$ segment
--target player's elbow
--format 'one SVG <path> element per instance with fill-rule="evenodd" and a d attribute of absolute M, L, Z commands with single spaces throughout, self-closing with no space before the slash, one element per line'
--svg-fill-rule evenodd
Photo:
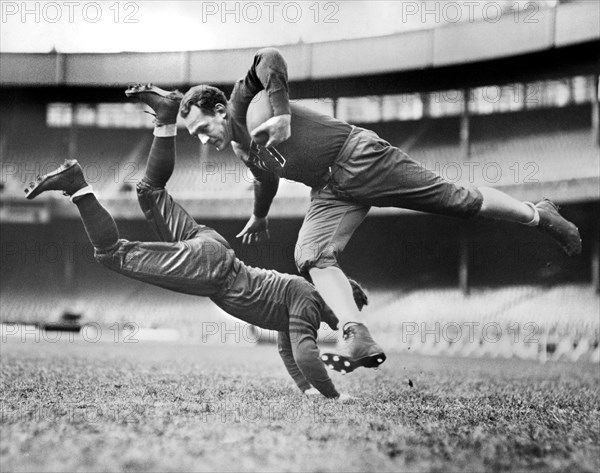
<path fill-rule="evenodd" d="M 271 47 L 266 47 L 268 48 L 263 48 L 257 51 L 255 55 L 255 64 L 257 65 L 262 62 L 272 65 L 280 65 L 285 68 L 287 68 L 287 65 L 283 56 L 279 50 L 275 48 Z"/>
<path fill-rule="evenodd" d="M 316 360 L 315 355 L 309 350 L 300 349 L 295 351 L 294 356 L 297 365 L 298 365 L 302 372 L 310 371 L 310 368 Z"/>
<path fill-rule="evenodd" d="M 266 47 L 258 50 L 256 54 L 256 57 L 268 58 L 275 57 L 283 58 L 282 54 L 281 53 L 277 48 L 271 47 Z"/>

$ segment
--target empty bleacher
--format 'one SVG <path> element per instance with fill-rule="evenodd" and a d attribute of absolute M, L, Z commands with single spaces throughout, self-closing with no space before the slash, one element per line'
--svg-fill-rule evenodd
<path fill-rule="evenodd" d="M 464 184 L 501 186 L 597 177 L 599 172 L 598 150 L 592 141 L 590 105 L 579 105 L 556 109 L 541 109 L 470 117 L 471 153 L 467 161 L 460 146 L 460 118 L 455 116 L 415 121 L 366 124 L 384 138 L 408 153 L 411 158 L 452 181 Z M 135 198 L 132 189 L 143 172 L 152 137 L 150 129 L 117 129 L 79 128 L 73 136 L 67 129 L 42 127 L 32 135 L 22 131 L 1 136 L 0 156 L 5 196 L 22 196 L 22 188 L 37 174 L 53 169 L 66 157 L 77 157 L 84 167 L 87 176 L 104 198 Z M 182 128 L 177 141 L 178 161 L 169 187 L 176 197 L 190 199 L 198 198 L 225 199 L 251 196 L 252 175 L 230 149 L 219 152 L 209 146 L 202 146 Z M 309 192 L 305 186 L 283 180 L 279 195 L 285 197 L 305 196 Z"/>
<path fill-rule="evenodd" d="M 457 289 L 425 288 L 406 292 L 401 288 L 369 292 L 371 303 L 365 311 L 366 320 L 374 337 L 390 352 L 451 356 L 523 358 L 545 361 L 597 361 L 600 338 L 600 325 L 597 315 L 600 310 L 600 296 L 587 285 L 568 284 L 554 287 L 524 286 L 480 288 L 467 297 Z M 81 324 L 93 324 L 107 331 L 130 326 L 136 329 L 174 329 L 179 339 L 206 343 L 208 335 L 212 342 L 219 342 L 222 337 L 234 343 L 275 340 L 275 332 L 260 330 L 258 338 L 250 334 L 245 324 L 225 314 L 208 299 L 180 294 L 132 281 L 104 270 L 104 275 L 94 274 L 94 280 L 87 278 L 74 290 L 56 287 L 41 286 L 33 298 L 29 287 L 18 287 L 13 284 L 3 284 L 0 322 L 38 324 L 58 321 L 64 312 L 82 314 Z M 335 341 L 335 335 L 323 324 L 320 341 Z"/>
<path fill-rule="evenodd" d="M 73 137 L 64 129 L 42 128 L 33 138 L 25 134 L 3 135 L 0 150 L 0 154 L 5 197 L 22 197 L 24 187 L 38 175 L 54 170 L 67 158 L 77 158 L 81 164 L 87 179 L 104 198 L 135 198 L 131 191 L 144 172 L 145 164 L 152 140 L 151 129 L 113 129 L 81 128 L 76 131 L 74 143 L 69 144 Z M 177 142 L 177 164 L 169 186 L 177 197 L 194 197 L 229 198 L 234 194 L 246 192 L 251 186 L 250 175 L 230 149 L 219 153 L 215 150 L 199 146 L 199 142 L 188 136 L 181 136 Z M 52 199 L 53 194 L 40 196 L 40 199 Z"/>
<path fill-rule="evenodd" d="M 447 179 L 464 184 L 501 186 L 594 177 L 599 175 L 598 147 L 593 142 L 591 127 L 591 111 L 589 105 L 567 107 L 560 109 L 542 109 L 471 117 L 470 132 L 471 146 L 469 160 L 465 158 L 459 139 L 460 117 L 448 117 L 431 120 L 427 131 L 412 141 L 400 134 L 385 138 L 400 146 L 402 141 L 410 142 L 410 148 L 406 150 L 412 159 L 437 172 Z"/>
<path fill-rule="evenodd" d="M 600 312 L 600 296 L 590 285 L 566 284 L 552 287 L 524 285 L 475 289 L 468 297 L 455 288 L 426 288 L 410 291 L 396 290 L 394 297 L 368 311 L 368 322 L 372 333 L 380 343 L 400 351 L 435 355 L 472 356 L 495 356 L 531 358 L 543 361 L 563 359 L 575 361 L 582 357 L 596 360 L 600 337 L 600 322 L 597 317 Z"/>

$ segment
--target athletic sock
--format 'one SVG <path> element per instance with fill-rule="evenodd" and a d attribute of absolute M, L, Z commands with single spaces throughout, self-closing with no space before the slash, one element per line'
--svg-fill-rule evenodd
<path fill-rule="evenodd" d="M 523 203 L 531 208 L 534 212 L 534 216 L 532 220 L 528 222 L 525 223 L 525 225 L 530 226 L 538 226 L 538 225 L 540 221 L 540 217 L 539 212 L 537 208 L 533 203 L 525 201 Z"/>
<path fill-rule="evenodd" d="M 156 137 L 173 137 L 177 135 L 177 124 L 170 124 L 158 125 L 158 124 L 154 127 L 153 134 Z"/>
<path fill-rule="evenodd" d="M 86 184 L 84 187 L 82 187 L 71 195 L 70 196 L 71 203 L 75 201 L 73 200 L 84 195 L 89 194 L 93 194 L 93 190 L 91 185 Z"/>
<path fill-rule="evenodd" d="M 147 162 L 145 173 L 145 179 L 155 186 L 162 188 L 164 187 L 173 173 L 175 160 L 175 135 L 167 136 L 156 136 L 156 131 Z M 154 128 L 158 130 L 166 127 L 167 126 Z"/>
<path fill-rule="evenodd" d="M 78 209 L 88 237 L 93 246 L 99 250 L 107 250 L 113 247 L 117 244 L 119 237 L 118 229 L 114 220 L 110 213 L 102 206 L 93 193 L 86 193 L 79 196 L 75 196 L 71 199 Z"/>

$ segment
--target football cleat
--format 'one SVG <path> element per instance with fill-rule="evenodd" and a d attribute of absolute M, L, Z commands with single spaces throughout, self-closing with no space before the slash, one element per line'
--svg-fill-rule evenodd
<path fill-rule="evenodd" d="M 572 223 L 568 221 L 559 214 L 557 205 L 545 198 L 539 202 L 535 206 L 539 213 L 540 219 L 539 224 L 537 228 L 550 236 L 560 245 L 567 255 L 571 256 L 581 253 L 582 247 L 582 241 L 577 227 Z"/>
<path fill-rule="evenodd" d="M 368 357 L 359 360 L 353 361 L 342 355 L 334 355 L 330 353 L 321 354 L 321 360 L 326 364 L 329 369 L 339 372 L 343 375 L 351 372 L 360 367 L 372 368 L 377 370 L 382 363 L 386 360 L 386 356 L 382 353 L 381 355 Z M 333 359 L 337 357 L 337 361 Z"/>
<path fill-rule="evenodd" d="M 41 176 L 37 176 L 36 181 L 30 183 L 28 187 L 24 190 L 27 199 L 32 199 L 44 192 L 54 190 L 63 191 L 63 195 L 71 195 L 87 185 L 81 168 L 77 160 L 71 159 L 65 161 L 61 166 L 54 171 Z"/>
<path fill-rule="evenodd" d="M 155 117 L 155 124 L 158 126 L 172 124 L 176 124 L 180 103 L 183 97 L 182 93 L 178 91 L 167 91 L 155 86 L 151 84 L 136 84 L 131 86 L 125 91 L 125 95 L 130 98 L 136 97 L 151 108 L 154 113 L 150 113 Z"/>
<path fill-rule="evenodd" d="M 355 323 L 346 328 L 345 326 L 343 332 L 343 339 L 345 343 L 340 353 L 325 353 L 321 355 L 321 359 L 329 368 L 344 374 L 352 372 L 359 367 L 372 368 L 377 368 L 386 360 L 386 356 L 382 349 L 376 343 L 372 338 L 366 326 L 362 324 Z"/>

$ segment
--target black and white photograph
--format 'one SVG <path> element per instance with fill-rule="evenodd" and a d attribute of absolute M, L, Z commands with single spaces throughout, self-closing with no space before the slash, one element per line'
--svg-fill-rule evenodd
<path fill-rule="evenodd" d="M 0 472 L 598 472 L 600 464 L 600 0 L 588 0 L 9 1 L 0 0 Z"/>

